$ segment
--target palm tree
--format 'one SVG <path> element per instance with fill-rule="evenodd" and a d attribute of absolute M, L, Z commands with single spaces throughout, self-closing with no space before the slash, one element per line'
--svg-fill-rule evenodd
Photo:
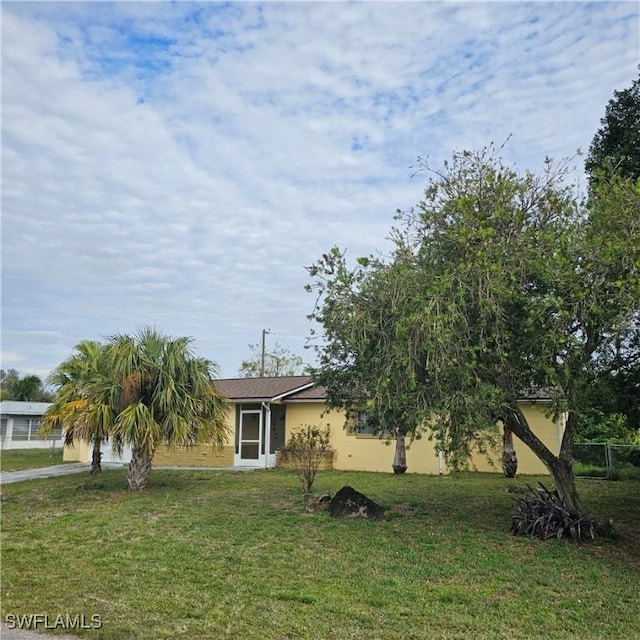
<path fill-rule="evenodd" d="M 47 381 L 58 388 L 53 404 L 45 414 L 40 431 L 46 435 L 58 427 L 63 427 L 65 435 L 65 445 L 72 445 L 77 439 L 93 445 L 90 474 L 94 475 L 101 472 L 101 444 L 109 437 L 116 413 L 110 404 L 101 402 L 95 395 L 95 387 L 103 385 L 107 378 L 105 374 L 105 345 L 98 342 L 86 340 L 76 345 L 74 353 L 54 370 Z"/>
<path fill-rule="evenodd" d="M 111 337 L 106 348 L 106 367 L 110 375 L 95 387 L 100 404 L 117 408 L 117 415 L 110 430 L 113 447 L 120 452 L 125 445 L 131 445 L 132 455 L 128 473 L 128 486 L 139 491 L 147 486 L 156 449 L 161 444 L 167 444 L 170 448 L 195 444 L 211 444 L 221 447 L 226 441 L 228 404 L 217 392 L 214 385 L 214 376 L 217 372 L 217 366 L 208 360 L 194 356 L 190 347 L 191 338 L 171 338 L 147 326 L 134 335 L 118 335 Z"/>
<path fill-rule="evenodd" d="M 13 382 L 11 390 L 11 399 L 18 401 L 40 401 L 46 398 L 47 394 L 43 389 L 42 380 L 36 375 L 24 375 L 23 377 L 19 377 Z"/>

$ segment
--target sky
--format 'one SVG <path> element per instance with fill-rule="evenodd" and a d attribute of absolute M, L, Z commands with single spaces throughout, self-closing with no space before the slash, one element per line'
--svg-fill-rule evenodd
<path fill-rule="evenodd" d="M 218 363 L 220 377 L 233 377 L 265 328 L 267 348 L 277 342 L 312 364 L 314 357 L 307 345 L 314 296 L 303 289 L 309 281 L 305 268 L 336 244 L 353 257 L 386 251 L 395 212 L 420 202 L 427 176 L 414 170 L 418 156 L 439 167 L 454 151 L 504 143 L 503 158 L 521 169 L 541 170 L 545 156 L 562 159 L 587 150 L 613 92 L 631 86 L 640 57 L 640 5 L 636 2 L 207 2 L 5 2 L 1 4 L 2 210 L 2 367 L 45 377 L 84 339 L 98 340 L 151 325 L 172 336 L 192 336 L 194 352 Z M 575 159 L 579 181 L 584 157 Z"/>

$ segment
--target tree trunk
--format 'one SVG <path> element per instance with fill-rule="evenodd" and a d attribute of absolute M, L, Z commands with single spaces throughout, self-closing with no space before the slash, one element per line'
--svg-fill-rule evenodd
<path fill-rule="evenodd" d="M 394 474 L 402 474 L 406 472 L 407 468 L 406 451 L 405 438 L 404 434 L 399 427 L 396 427 L 396 445 L 394 458 L 392 466 Z"/>
<path fill-rule="evenodd" d="M 580 505 L 575 484 L 575 479 L 573 473 L 572 464 L 567 464 L 567 462 L 561 458 L 557 458 L 551 465 L 550 470 L 552 476 L 554 480 L 555 486 L 567 509 L 573 513 L 580 513 L 579 509 Z"/>
<path fill-rule="evenodd" d="M 576 429 L 577 417 L 574 411 L 569 411 L 568 414 L 558 459 L 558 463 L 556 471 L 552 472 L 556 485 L 561 496 L 565 499 L 565 503 L 570 510 L 578 512 L 580 505 L 575 483 L 575 478 L 573 472 L 573 445 Z M 562 484 L 562 492 L 560 489 L 560 484 Z"/>
<path fill-rule="evenodd" d="M 128 469 L 127 483 L 130 489 L 135 490 L 143 490 L 148 484 L 152 466 L 153 453 L 143 446 L 134 446 L 132 449 L 132 454 Z"/>
<path fill-rule="evenodd" d="M 555 486 L 567 509 L 572 512 L 579 513 L 579 501 L 575 485 L 572 466 L 572 444 L 575 416 L 570 412 L 559 456 L 555 456 L 531 430 L 521 410 L 517 407 L 511 407 L 506 413 L 505 425 L 526 445 L 530 448 L 543 463 L 549 471 L 554 481 Z"/>
<path fill-rule="evenodd" d="M 503 425 L 503 442 L 502 465 L 505 477 L 510 478 L 514 478 L 516 475 L 518 465 L 518 461 L 513 442 L 513 432 L 505 425 Z"/>
<path fill-rule="evenodd" d="M 92 460 L 91 464 L 90 475 L 96 475 L 101 473 L 101 459 L 102 455 L 101 448 L 101 441 L 98 437 L 93 442 Z"/>

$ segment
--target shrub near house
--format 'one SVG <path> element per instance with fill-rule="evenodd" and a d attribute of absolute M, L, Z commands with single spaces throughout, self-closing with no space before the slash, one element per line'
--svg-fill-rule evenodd
<path fill-rule="evenodd" d="M 302 484 L 303 492 L 307 495 L 310 491 L 317 473 L 321 467 L 332 469 L 333 456 L 334 452 L 330 445 L 330 427 L 321 428 L 316 425 L 306 425 L 293 430 L 285 446 L 279 452 L 277 461 L 295 470 Z"/>

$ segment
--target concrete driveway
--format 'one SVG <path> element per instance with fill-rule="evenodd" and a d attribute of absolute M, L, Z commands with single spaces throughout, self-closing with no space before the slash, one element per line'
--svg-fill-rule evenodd
<path fill-rule="evenodd" d="M 67 464 L 46 467 L 8 472 L 0 472 L 0 485 L 18 482 L 26 480 L 66 475 L 89 471 L 90 465 L 83 463 L 71 463 Z"/>

